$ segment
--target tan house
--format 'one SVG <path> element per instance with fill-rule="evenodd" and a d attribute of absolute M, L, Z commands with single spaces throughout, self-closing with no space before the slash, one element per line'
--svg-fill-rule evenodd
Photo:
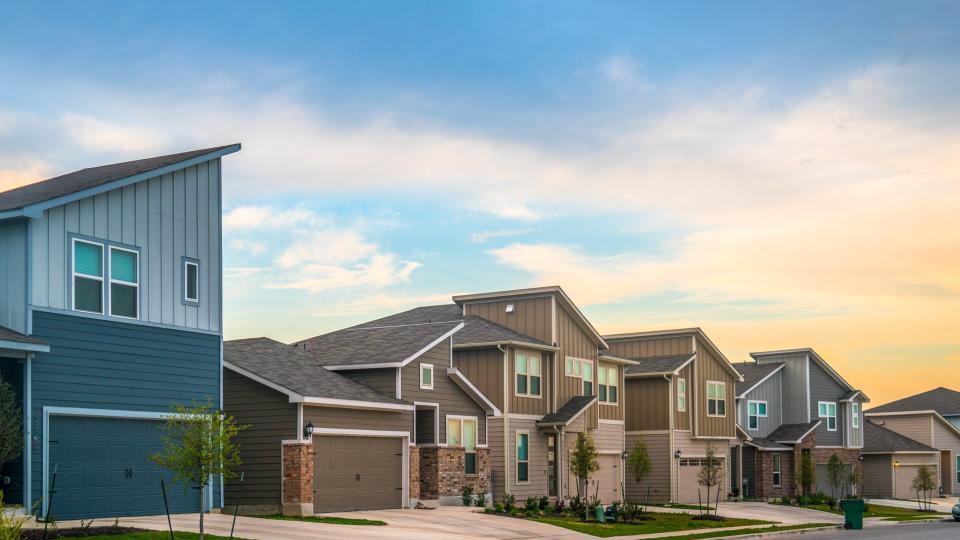
<path fill-rule="evenodd" d="M 915 499 L 918 495 L 911 485 L 922 467 L 926 467 L 936 478 L 940 478 L 940 452 L 934 448 L 914 440 L 867 420 L 864 425 L 864 446 L 862 450 L 862 493 L 864 497 L 877 498 Z"/>
<path fill-rule="evenodd" d="M 645 442 L 653 464 L 653 472 L 640 484 L 629 474 L 625 475 L 627 498 L 688 503 L 696 503 L 703 497 L 697 476 L 709 448 L 713 448 L 723 467 L 720 490 L 723 499 L 729 491 L 731 445 L 737 438 L 734 398 L 735 384 L 742 381 L 742 377 L 719 349 L 700 328 L 610 335 L 604 337 L 609 345 L 609 354 L 637 362 L 626 368 L 624 394 L 626 399 L 625 422 L 626 448 L 629 452 L 639 440 Z"/>
<path fill-rule="evenodd" d="M 939 482 L 944 494 L 960 495 L 960 425 L 960 392 L 941 387 L 876 407 L 864 413 L 869 420 L 883 427 L 937 450 L 940 455 L 936 461 L 939 465 Z"/>

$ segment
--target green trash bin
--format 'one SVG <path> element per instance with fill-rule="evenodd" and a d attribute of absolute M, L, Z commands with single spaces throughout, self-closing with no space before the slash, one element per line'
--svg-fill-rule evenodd
<path fill-rule="evenodd" d="M 844 528 L 850 530 L 859 530 L 863 528 L 863 516 L 865 508 L 865 501 L 862 499 L 848 499 L 841 502 L 842 503 L 845 519 Z"/>
<path fill-rule="evenodd" d="M 605 523 L 605 509 L 602 505 L 598 505 L 595 510 L 595 516 L 598 523 Z"/>

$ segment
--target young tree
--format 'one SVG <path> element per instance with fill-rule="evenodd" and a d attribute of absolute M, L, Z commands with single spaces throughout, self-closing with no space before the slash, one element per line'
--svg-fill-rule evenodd
<path fill-rule="evenodd" d="M 800 481 L 802 488 L 802 495 L 808 497 L 810 496 L 813 488 L 816 484 L 816 477 L 815 468 L 809 451 L 801 451 L 800 470 Z"/>
<path fill-rule="evenodd" d="M 637 483 L 641 483 L 650 473 L 652 468 L 651 460 L 645 443 L 641 440 L 638 440 L 628 457 L 626 465 L 628 470 L 632 473 Z M 649 485 L 648 488 L 648 495 L 647 499 L 649 499 Z"/>
<path fill-rule="evenodd" d="M 163 449 L 157 454 L 150 456 L 151 460 L 170 471 L 176 481 L 183 484 L 185 490 L 192 488 L 197 489 L 199 495 L 200 525 L 200 540 L 204 539 L 204 496 L 205 490 L 214 477 L 221 476 L 226 479 L 236 477 L 235 469 L 240 465 L 239 447 L 232 439 L 246 427 L 237 425 L 234 419 L 214 410 L 210 402 L 205 405 L 194 403 L 190 407 L 180 404 L 173 405 L 163 430 Z"/>
<path fill-rule="evenodd" d="M 707 515 L 709 515 L 709 510 L 711 491 L 714 486 L 717 486 L 719 498 L 719 486 L 722 474 L 722 461 L 716 457 L 716 450 L 711 444 L 707 449 L 705 459 L 701 460 L 701 468 L 698 474 L 698 484 L 706 488 L 706 501 Z"/>
<path fill-rule="evenodd" d="M 598 454 L 593 440 L 590 435 L 583 433 L 578 433 L 575 448 L 570 459 L 570 468 L 572 473 L 577 480 L 577 489 L 578 497 L 582 498 L 591 474 L 599 469 Z"/>
<path fill-rule="evenodd" d="M 22 411 L 12 386 L 0 379 L 0 469 L 7 463 L 20 456 L 23 447 L 22 418 Z"/>
<path fill-rule="evenodd" d="M 936 483 L 933 475 L 928 467 L 924 465 L 918 468 L 917 473 L 911 485 L 918 495 L 918 504 L 921 510 L 931 511 L 930 494 L 936 487 Z"/>
<path fill-rule="evenodd" d="M 831 499 L 835 501 L 837 492 L 846 481 L 849 475 L 846 466 L 837 453 L 833 453 L 830 458 L 827 464 L 828 480 L 831 490 Z"/>

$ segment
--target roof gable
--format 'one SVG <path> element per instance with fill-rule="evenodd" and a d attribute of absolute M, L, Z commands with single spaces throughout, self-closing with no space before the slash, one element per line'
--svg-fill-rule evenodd
<path fill-rule="evenodd" d="M 936 449 L 881 426 L 869 420 L 864 423 L 864 444 L 862 452 L 867 453 L 923 452 L 939 452 Z"/>
<path fill-rule="evenodd" d="M 775 374 L 784 368 L 786 364 L 775 362 L 761 364 L 744 362 L 744 363 L 735 364 L 735 368 L 740 372 L 744 380 L 736 385 L 736 398 L 742 398 L 768 380 Z"/>
<path fill-rule="evenodd" d="M 934 389 L 904 398 L 872 408 L 868 412 L 873 413 L 888 412 L 935 411 L 943 416 L 953 416 L 960 415 L 960 392 L 943 387 L 939 387 Z"/>
<path fill-rule="evenodd" d="M 691 336 L 708 348 L 712 354 L 716 357 L 722 368 L 729 372 L 733 375 L 735 380 L 739 381 L 742 377 L 735 367 L 726 357 L 723 353 L 701 328 L 697 327 L 691 328 L 649 331 L 614 334 L 604 336 L 605 339 L 612 342 L 621 341 Z"/>

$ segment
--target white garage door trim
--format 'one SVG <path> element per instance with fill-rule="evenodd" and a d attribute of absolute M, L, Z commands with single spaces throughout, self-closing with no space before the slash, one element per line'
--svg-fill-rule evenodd
<path fill-rule="evenodd" d="M 409 492 L 410 462 L 409 450 L 410 444 L 410 433 L 405 431 L 385 431 L 339 428 L 315 428 L 313 432 L 313 436 L 350 436 L 390 438 L 398 438 L 402 440 L 402 495 L 401 502 L 402 508 L 410 508 Z M 283 441 L 286 443 L 295 441 Z"/>
<path fill-rule="evenodd" d="M 41 509 L 42 515 L 46 515 L 48 498 L 46 496 L 49 484 L 49 441 L 50 431 L 49 427 L 50 415 L 60 416 L 134 419 L 149 420 L 165 420 L 172 415 L 168 412 L 142 411 L 134 411 L 103 409 L 75 408 L 70 407 L 44 406 L 42 424 L 43 439 L 42 444 L 42 505 Z M 212 482 L 208 485 L 207 510 L 212 509 L 213 491 Z"/>

